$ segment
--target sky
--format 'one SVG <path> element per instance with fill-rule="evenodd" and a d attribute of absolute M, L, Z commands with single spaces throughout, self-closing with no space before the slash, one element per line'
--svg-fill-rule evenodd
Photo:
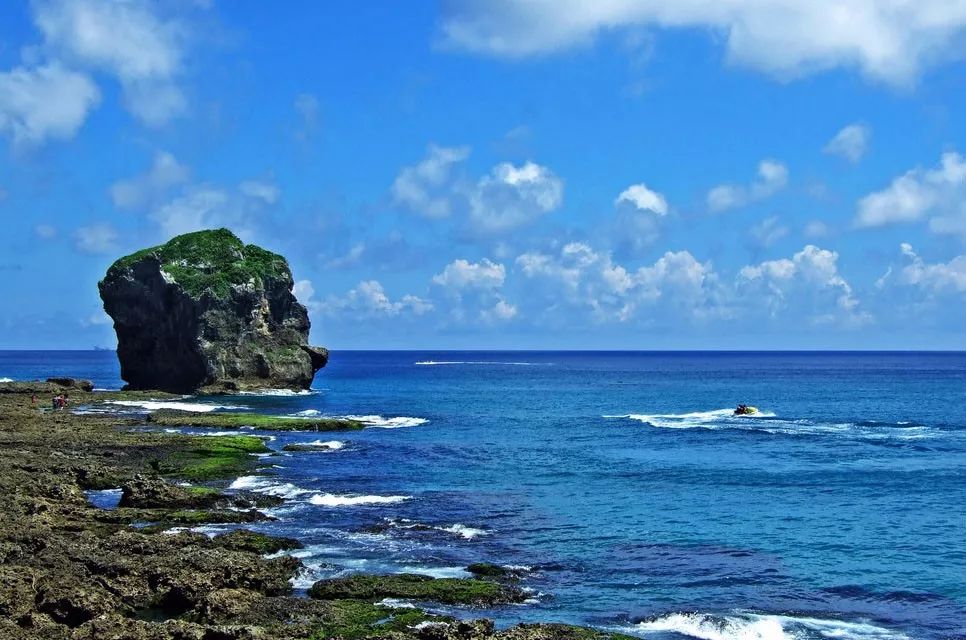
<path fill-rule="evenodd" d="M 245 240 L 286 255 L 312 322 L 312 342 L 335 349 L 966 349 L 966 0 L 635 0 L 449 0 L 441 2 L 328 2 L 41 0 L 3 3 L 0 24 L 0 349 L 85 349 L 115 345 L 112 323 L 102 310 L 95 284 L 117 257 L 195 229 L 228 227 Z"/>

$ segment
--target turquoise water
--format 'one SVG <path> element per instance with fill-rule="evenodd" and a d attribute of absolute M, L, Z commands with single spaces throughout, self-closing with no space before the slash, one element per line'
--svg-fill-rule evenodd
<path fill-rule="evenodd" d="M 349 434 L 275 434 L 274 448 L 288 442 L 327 442 L 328 451 L 265 458 L 270 477 L 239 478 L 234 484 L 290 497 L 267 530 L 301 537 L 309 547 L 300 553 L 309 570 L 296 585 L 303 588 L 314 579 L 356 571 L 414 571 L 457 576 L 468 562 L 489 561 L 526 567 L 522 584 L 533 591 L 532 602 L 487 613 L 503 624 L 523 620 L 556 620 L 619 629 L 650 638 L 966 638 L 966 353 L 780 353 L 336 352 L 308 395 L 254 395 L 184 400 L 190 404 L 237 406 L 284 414 L 364 415 L 373 427 Z M 91 376 L 101 388 L 120 386 L 114 354 L 89 352 L 0 353 L 0 377 L 27 378 L 57 373 Z M 732 417 L 729 410 L 740 401 L 760 407 L 759 417 Z"/>

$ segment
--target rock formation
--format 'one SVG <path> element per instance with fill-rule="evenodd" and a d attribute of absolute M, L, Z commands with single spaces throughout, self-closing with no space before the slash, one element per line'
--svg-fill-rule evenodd
<path fill-rule="evenodd" d="M 306 308 L 293 296 L 293 278 L 285 258 L 253 245 L 246 245 L 226 228 L 181 235 L 160 246 L 142 250 L 115 261 L 98 287 L 107 313 L 114 320 L 122 377 L 131 389 L 149 389 L 183 393 L 198 391 L 215 393 L 266 388 L 308 389 L 317 370 L 326 365 L 328 351 L 307 345 L 310 324 Z"/>

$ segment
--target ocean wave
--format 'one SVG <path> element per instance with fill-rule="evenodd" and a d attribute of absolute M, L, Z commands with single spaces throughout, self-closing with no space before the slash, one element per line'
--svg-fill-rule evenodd
<path fill-rule="evenodd" d="M 503 366 L 552 366 L 554 363 L 536 362 L 512 361 L 438 361 L 428 360 L 426 361 L 416 361 L 413 365 L 422 366 L 435 366 L 458 365 L 480 365 Z"/>
<path fill-rule="evenodd" d="M 308 494 L 313 493 L 313 491 L 299 487 L 291 483 L 275 481 L 268 477 L 260 476 L 241 476 L 234 481 L 229 485 L 228 489 L 241 490 L 246 490 L 255 492 L 289 499 Z"/>
<path fill-rule="evenodd" d="M 411 499 L 411 496 L 389 496 L 367 495 L 355 496 L 326 493 L 317 493 L 309 498 L 309 502 L 314 505 L 329 507 L 370 505 L 377 504 L 391 504 L 400 503 Z"/>
<path fill-rule="evenodd" d="M 7 377 L 0 377 L 0 383 L 6 383 L 13 382 L 15 381 L 11 378 Z"/>
<path fill-rule="evenodd" d="M 167 409 L 190 412 L 207 413 L 219 410 L 247 410 L 250 408 L 241 406 L 170 401 L 138 400 L 114 400 L 106 402 L 109 404 L 119 406 L 143 409 L 149 411 L 154 411 Z"/>
<path fill-rule="evenodd" d="M 304 445 L 332 451 L 340 450 L 346 447 L 347 442 L 334 440 L 328 441 L 315 440 L 304 444 Z"/>
<path fill-rule="evenodd" d="M 398 568 L 400 573 L 408 573 L 429 576 L 435 578 L 467 578 L 473 575 L 462 567 L 430 567 L 415 565 L 405 565 Z"/>
<path fill-rule="evenodd" d="M 404 416 L 392 417 L 387 418 L 380 415 L 348 415 L 343 417 L 348 420 L 354 420 L 362 423 L 368 427 L 381 428 L 397 428 L 418 426 L 430 422 L 424 418 Z"/>
<path fill-rule="evenodd" d="M 268 388 L 266 389 L 262 389 L 247 391 L 241 391 L 236 393 L 235 395 L 249 396 L 272 396 L 281 397 L 300 396 L 313 395 L 318 393 L 318 391 L 310 390 L 305 390 L 277 389 Z"/>
<path fill-rule="evenodd" d="M 817 639 L 854 640 L 909 640 L 907 635 L 865 622 L 850 622 L 838 620 L 776 615 L 742 614 L 725 616 L 697 613 L 673 613 L 638 623 L 625 630 L 633 633 L 646 636 L 653 634 L 674 633 L 700 640 L 796 640 Z"/>
<path fill-rule="evenodd" d="M 395 598 L 385 598 L 375 604 L 379 606 L 395 608 L 415 609 L 416 605 L 408 601 Z"/>
<path fill-rule="evenodd" d="M 733 414 L 733 408 L 675 414 L 635 414 L 603 415 L 604 419 L 626 419 L 640 422 L 656 428 L 677 429 L 742 430 L 773 434 L 796 435 L 841 435 L 872 439 L 891 438 L 906 440 L 915 440 L 932 437 L 935 431 L 924 425 L 902 422 L 851 421 L 841 422 L 823 422 L 806 419 L 782 418 L 771 412 L 761 410 L 757 414 L 737 416 Z"/>
<path fill-rule="evenodd" d="M 383 518 L 389 527 L 397 529 L 410 530 L 435 531 L 447 533 L 470 540 L 480 536 L 489 535 L 491 531 L 479 528 L 472 527 L 459 523 L 448 525 L 442 525 L 426 524 L 405 518 Z"/>

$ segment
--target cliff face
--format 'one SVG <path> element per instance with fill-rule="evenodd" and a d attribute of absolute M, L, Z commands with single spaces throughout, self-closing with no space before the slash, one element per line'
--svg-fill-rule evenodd
<path fill-rule="evenodd" d="M 197 391 L 212 392 L 267 388 L 308 389 L 317 370 L 327 364 L 327 350 L 308 346 L 309 321 L 307 312 L 292 293 L 293 279 L 285 258 L 253 245 L 246 245 L 226 228 L 181 235 L 160 246 L 139 251 L 116 261 L 98 286 L 106 313 L 112 317 L 117 335 L 122 377 L 131 389 L 154 389 L 182 393 Z"/>

